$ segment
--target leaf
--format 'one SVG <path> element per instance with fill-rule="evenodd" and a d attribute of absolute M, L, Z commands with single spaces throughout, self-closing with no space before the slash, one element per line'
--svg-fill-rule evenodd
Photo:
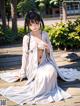
<path fill-rule="evenodd" d="M 50 2 L 48 3 L 56 5 L 58 1 L 59 0 L 50 0 Z"/>

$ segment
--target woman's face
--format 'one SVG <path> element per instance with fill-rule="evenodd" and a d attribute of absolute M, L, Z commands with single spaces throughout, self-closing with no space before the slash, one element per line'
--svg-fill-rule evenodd
<path fill-rule="evenodd" d="M 30 22 L 29 26 L 30 30 L 34 32 L 40 30 L 40 22 Z"/>

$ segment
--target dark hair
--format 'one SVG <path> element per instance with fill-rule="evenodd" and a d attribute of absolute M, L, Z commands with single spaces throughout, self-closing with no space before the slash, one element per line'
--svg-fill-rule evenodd
<path fill-rule="evenodd" d="M 34 23 L 34 22 L 38 23 L 36 22 L 40 22 L 40 25 L 41 29 L 44 29 L 44 23 L 41 17 L 37 12 L 33 11 L 29 11 L 29 13 L 28 11 L 25 17 L 25 32 L 26 30 L 26 25 L 28 28 L 29 29 L 30 22 Z"/>
<path fill-rule="evenodd" d="M 36 22 L 40 22 L 40 26 L 42 31 L 44 28 L 44 23 L 41 17 L 37 12 L 33 11 L 31 11 L 27 12 L 27 14 L 25 16 L 25 27 L 24 28 L 26 33 L 26 26 L 28 28 L 29 40 L 28 51 L 30 47 L 30 29 L 29 28 L 30 22 L 34 23 L 34 22 L 38 23 Z"/>

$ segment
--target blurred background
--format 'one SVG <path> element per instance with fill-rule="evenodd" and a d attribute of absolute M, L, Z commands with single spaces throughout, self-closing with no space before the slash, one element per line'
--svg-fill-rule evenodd
<path fill-rule="evenodd" d="M 55 59 L 56 59 L 59 66 L 72 67 L 77 68 L 79 67 L 80 69 L 80 0 L 0 0 L 0 69 L 4 70 L 3 69 L 3 68 L 7 69 L 7 67 L 11 69 L 10 67 L 19 68 L 21 65 L 22 46 L 22 40 L 24 35 L 28 33 L 24 31 L 25 21 L 25 15 L 26 15 L 28 11 L 33 10 L 37 11 L 42 17 L 44 21 L 45 25 L 44 31 L 48 32 L 49 38 L 52 44 L 54 50 L 60 50 L 57 52 L 58 51 L 54 51 L 54 53 Z M 60 51 L 61 50 L 63 51 Z M 70 62 L 71 61 L 73 62 Z"/>
<path fill-rule="evenodd" d="M 28 11 L 32 10 L 36 10 L 43 18 L 45 25 L 45 29 L 49 34 L 52 44 L 55 47 L 59 47 L 59 49 L 62 45 L 64 49 L 64 45 L 65 46 L 69 48 L 72 47 L 79 48 L 80 38 L 80 0 L 0 0 L 0 46 L 3 45 L 13 44 L 17 43 L 21 43 L 24 35 L 26 33 L 24 29 L 24 25 L 25 15 Z M 74 43 L 73 45 L 69 42 L 73 41 L 74 38 Z M 57 39 L 56 37 L 57 34 Z M 67 42 L 66 44 L 65 41 Z M 69 40 L 67 41 L 65 40 Z M 58 27 L 55 27 L 56 26 Z"/>

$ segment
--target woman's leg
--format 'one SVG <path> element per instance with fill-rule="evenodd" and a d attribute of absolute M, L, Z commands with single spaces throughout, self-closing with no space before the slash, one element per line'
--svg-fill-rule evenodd
<path fill-rule="evenodd" d="M 44 65 L 39 67 L 38 70 L 37 75 L 36 73 L 35 84 L 35 92 L 34 90 L 35 94 L 35 95 L 39 95 L 46 94 L 49 92 L 50 92 L 51 88 L 52 90 L 54 86 L 55 87 L 57 80 L 57 74 L 54 67 L 50 64 L 49 65 L 48 63 Z"/>

